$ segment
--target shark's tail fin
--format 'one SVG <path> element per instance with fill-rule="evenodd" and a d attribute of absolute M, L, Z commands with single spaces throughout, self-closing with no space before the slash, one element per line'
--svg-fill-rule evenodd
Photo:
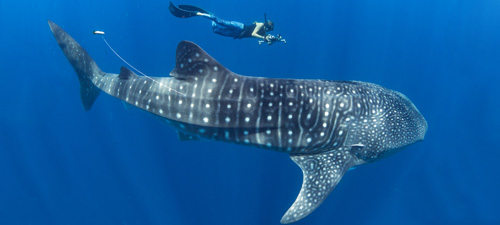
<path fill-rule="evenodd" d="M 80 85 L 80 89 L 81 99 L 83 106 L 86 111 L 90 110 L 94 102 L 97 98 L 100 92 L 100 89 L 94 85 L 91 79 L 94 77 L 104 75 L 95 62 L 85 50 L 68 34 L 61 28 L 56 24 L 49 20 L 48 22 L 52 32 L 56 39 L 60 47 L 71 64 L 76 72 L 79 79 Z"/>

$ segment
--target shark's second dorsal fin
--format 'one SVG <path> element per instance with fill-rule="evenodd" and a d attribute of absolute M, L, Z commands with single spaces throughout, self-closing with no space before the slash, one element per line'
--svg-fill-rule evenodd
<path fill-rule="evenodd" d="M 176 65 L 174 69 L 170 74 L 173 77 L 180 79 L 187 80 L 195 77 L 204 76 L 211 74 L 216 74 L 217 76 L 221 76 L 228 73 L 232 73 L 228 69 L 223 66 L 207 53 L 197 45 L 191 42 L 187 41 L 183 41 L 178 44 L 176 52 Z"/>
<path fill-rule="evenodd" d="M 122 66 L 120 70 L 120 74 L 119 74 L 118 78 L 122 79 L 127 80 L 131 78 L 137 77 L 138 75 L 133 72 L 129 69 L 125 67 Z"/>
<path fill-rule="evenodd" d="M 313 212 L 323 202 L 338 183 L 349 168 L 354 164 L 349 152 L 339 150 L 312 155 L 301 155 L 291 156 L 292 160 L 303 170 L 303 183 L 298 197 L 282 218 L 281 223 L 286 224 L 298 221 Z"/>

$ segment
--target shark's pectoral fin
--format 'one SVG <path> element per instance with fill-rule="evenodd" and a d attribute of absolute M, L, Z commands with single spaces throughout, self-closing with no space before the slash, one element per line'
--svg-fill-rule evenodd
<path fill-rule="evenodd" d="M 299 155 L 291 156 L 292 160 L 303 170 L 303 183 L 298 197 L 282 218 L 280 222 L 284 224 L 295 222 L 305 217 L 315 210 L 326 198 L 335 187 L 347 170 L 354 164 L 349 152 L 343 151 L 333 151 L 312 155 Z"/>

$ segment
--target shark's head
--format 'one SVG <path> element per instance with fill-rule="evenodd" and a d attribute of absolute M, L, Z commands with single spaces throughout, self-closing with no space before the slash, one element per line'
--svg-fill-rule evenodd
<path fill-rule="evenodd" d="M 427 122 L 412 102 L 404 95 L 396 91 L 388 91 L 383 93 L 378 100 L 381 102 L 377 109 L 372 109 L 374 114 L 361 119 L 356 122 L 351 124 L 352 131 L 349 142 L 355 147 L 352 151 L 357 157 L 365 162 L 372 162 L 386 157 L 398 152 L 407 146 L 424 139 L 427 129 Z"/>
<path fill-rule="evenodd" d="M 428 125 L 425 119 L 419 111 L 411 101 L 403 94 L 399 92 L 394 93 L 400 98 L 402 103 L 399 107 L 394 109 L 395 111 L 400 112 L 394 116 L 390 117 L 395 122 L 401 122 L 400 126 L 396 129 L 392 129 L 391 132 L 393 135 L 393 141 L 400 146 L 397 147 L 404 147 L 410 144 L 423 140 L 428 129 Z"/>
<path fill-rule="evenodd" d="M 388 111 L 385 122 L 387 133 L 387 140 L 383 147 L 388 149 L 389 151 L 387 155 L 397 152 L 407 146 L 423 140 L 427 131 L 428 127 L 426 120 L 412 102 L 403 94 L 395 91 L 395 99 L 398 99 L 397 104 L 393 104 L 393 108 Z"/>

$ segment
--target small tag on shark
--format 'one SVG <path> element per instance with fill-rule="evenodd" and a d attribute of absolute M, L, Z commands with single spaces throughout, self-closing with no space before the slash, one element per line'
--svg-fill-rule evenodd
<path fill-rule="evenodd" d="M 178 44 L 176 52 L 176 65 L 174 69 L 169 75 L 178 79 L 187 80 L 195 77 L 204 76 L 211 74 L 223 75 L 231 72 L 223 66 L 207 53 L 197 45 L 191 42 L 187 41 L 183 41 Z"/>
<path fill-rule="evenodd" d="M 298 197 L 282 218 L 281 223 L 286 224 L 298 221 L 311 213 L 323 202 L 338 183 L 349 168 L 354 164 L 350 154 L 346 151 L 337 150 L 313 155 L 301 155 L 291 156 L 291 159 L 303 170 L 303 183 Z"/>

